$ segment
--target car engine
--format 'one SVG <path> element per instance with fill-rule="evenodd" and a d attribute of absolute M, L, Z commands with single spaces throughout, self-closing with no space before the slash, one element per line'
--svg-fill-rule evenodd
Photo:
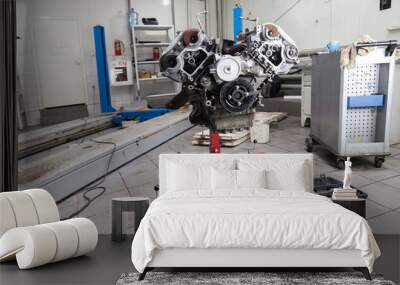
<path fill-rule="evenodd" d="M 232 129 L 250 127 L 256 107 L 262 104 L 260 92 L 264 82 L 273 79 L 275 75 L 288 73 L 292 66 L 298 63 L 298 50 L 293 40 L 277 25 L 270 23 L 256 25 L 255 29 L 245 34 L 243 41 L 229 49 L 219 50 L 216 41 L 206 35 L 203 31 L 196 29 L 190 29 L 180 33 L 174 41 L 165 51 L 160 59 L 160 68 L 162 73 L 173 80 L 182 83 L 182 90 L 167 104 L 168 108 L 179 108 L 188 102 L 194 107 L 189 117 L 192 124 L 203 125 L 214 131 L 222 131 Z"/>

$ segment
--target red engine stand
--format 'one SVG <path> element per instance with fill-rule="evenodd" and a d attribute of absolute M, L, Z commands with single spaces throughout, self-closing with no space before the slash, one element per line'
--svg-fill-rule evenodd
<path fill-rule="evenodd" d="M 221 148 L 220 137 L 218 133 L 210 129 L 210 139 L 209 152 L 212 153 L 219 153 L 221 152 Z"/>

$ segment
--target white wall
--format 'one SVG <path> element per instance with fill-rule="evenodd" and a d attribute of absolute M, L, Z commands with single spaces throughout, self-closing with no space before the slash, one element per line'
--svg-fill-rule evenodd
<path fill-rule="evenodd" d="M 127 11 L 127 4 L 126 0 L 115 0 L 111 1 L 105 0 L 17 0 L 19 5 L 27 7 L 27 19 L 18 17 L 17 25 L 25 21 L 25 30 L 23 50 L 18 56 L 19 58 L 23 53 L 23 66 L 21 72 L 21 77 L 24 83 L 22 90 L 24 97 L 24 103 L 27 116 L 28 125 L 37 125 L 40 120 L 39 112 L 40 108 L 40 95 L 38 91 L 37 72 L 37 65 L 33 42 L 34 42 L 33 23 L 35 19 L 40 17 L 63 18 L 75 19 L 79 22 L 82 41 L 81 40 L 84 59 L 83 67 L 86 77 L 86 89 L 88 109 L 90 113 L 94 113 L 99 112 L 99 101 L 96 62 L 92 28 L 96 25 L 101 24 L 106 28 L 107 48 L 108 52 L 112 53 L 112 42 L 116 19 L 120 16 L 126 15 Z M 133 89 L 129 87 L 121 87 L 112 89 L 113 104 L 118 107 L 124 104 L 128 104 L 132 99 Z M 128 32 L 126 29 L 124 38 L 128 39 Z"/>
<path fill-rule="evenodd" d="M 379 0 L 302 0 L 298 5 L 277 22 L 296 42 L 300 49 L 324 47 L 329 40 L 337 40 L 343 44 L 351 43 L 355 41 L 363 35 L 368 34 L 377 40 L 394 39 L 400 40 L 400 30 L 388 32 L 387 27 L 400 26 L 400 0 L 392 0 L 392 8 L 384 11 L 379 10 Z M 246 15 L 250 12 L 254 15 L 259 16 L 261 22 L 272 22 L 297 0 L 271 0 L 267 1 L 257 0 L 246 0 L 236 1 L 232 1 L 224 1 L 224 37 L 233 39 L 233 31 L 232 8 L 236 3 L 240 3 L 243 8 L 243 14 Z"/>
<path fill-rule="evenodd" d="M 20 101 L 22 99 L 21 105 L 25 106 L 26 111 L 25 115 L 27 120 L 30 124 L 35 124 L 40 121 L 39 112 L 39 104 L 37 96 L 37 86 L 36 77 L 33 60 L 33 55 L 31 41 L 30 30 L 28 30 L 28 2 L 17 1 L 17 35 L 20 37 L 17 41 L 17 71 L 20 76 L 21 91 L 23 96 L 19 97 Z"/>
<path fill-rule="evenodd" d="M 18 33 L 21 38 L 18 42 L 18 54 L 19 72 L 21 76 L 23 99 L 28 125 L 37 125 L 40 121 L 39 111 L 41 107 L 37 78 L 37 64 L 33 44 L 34 40 L 33 23 L 36 18 L 45 17 L 74 19 L 79 22 L 82 39 L 81 41 L 84 59 L 83 67 L 85 75 L 87 102 L 90 114 L 100 113 L 99 101 L 97 71 L 93 35 L 93 26 L 98 25 L 105 26 L 107 49 L 110 60 L 113 56 L 113 42 L 115 38 L 125 41 L 127 51 L 125 55 L 130 55 L 129 42 L 129 34 L 127 25 L 128 0 L 17 0 L 17 25 Z M 156 17 L 160 24 L 172 24 L 172 15 L 168 0 L 131 0 L 134 7 L 139 13 L 140 19 L 144 17 Z M 192 2 L 199 2 L 199 0 L 175 0 L 176 31 L 186 29 L 188 25 L 188 14 L 192 13 Z M 135 89 L 131 86 L 123 87 L 112 87 L 112 105 L 117 108 L 132 104 L 135 93 Z M 212 4 L 208 5 L 214 10 L 213 0 L 206 0 Z"/>
<path fill-rule="evenodd" d="M 208 23 L 206 29 L 208 34 L 213 37 L 217 37 L 217 27 L 216 0 L 175 0 L 175 27 L 176 31 L 180 31 L 184 30 L 188 28 L 199 28 L 196 19 L 196 13 L 207 9 L 208 13 L 207 16 L 207 20 L 205 20 L 205 16 L 201 16 L 200 18 L 203 24 Z"/>

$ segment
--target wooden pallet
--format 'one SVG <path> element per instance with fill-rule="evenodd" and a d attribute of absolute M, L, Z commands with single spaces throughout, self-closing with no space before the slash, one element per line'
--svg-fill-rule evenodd
<path fill-rule="evenodd" d="M 226 146 L 233 147 L 238 145 L 246 141 L 250 138 L 250 134 L 249 130 L 243 130 L 239 131 L 234 131 L 230 133 L 220 133 L 221 146 Z M 280 121 L 284 119 L 289 115 L 287 113 L 279 112 L 255 112 L 253 123 L 264 124 L 268 124 Z M 195 145 L 209 146 L 209 130 L 207 129 L 200 132 L 196 132 L 193 136 L 192 144 Z"/>
<path fill-rule="evenodd" d="M 289 113 L 279 112 L 256 112 L 254 116 L 253 122 L 258 123 L 272 123 L 281 121 L 286 118 L 287 118 L 288 114 Z"/>
<path fill-rule="evenodd" d="M 236 146 L 244 142 L 250 138 L 250 132 L 247 130 L 241 130 L 239 131 L 234 131 L 230 133 L 220 133 L 220 138 L 221 146 L 226 146 L 231 147 Z M 192 144 L 195 145 L 209 146 L 209 131 L 208 129 L 203 131 L 195 133 L 193 136 Z"/>

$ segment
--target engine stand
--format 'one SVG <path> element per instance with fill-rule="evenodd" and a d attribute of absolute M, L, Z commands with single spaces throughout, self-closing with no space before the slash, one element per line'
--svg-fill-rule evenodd
<path fill-rule="evenodd" d="M 219 153 L 221 152 L 221 148 L 220 137 L 218 133 L 210 129 L 210 133 L 209 140 L 210 138 L 209 151 L 211 153 Z"/>

